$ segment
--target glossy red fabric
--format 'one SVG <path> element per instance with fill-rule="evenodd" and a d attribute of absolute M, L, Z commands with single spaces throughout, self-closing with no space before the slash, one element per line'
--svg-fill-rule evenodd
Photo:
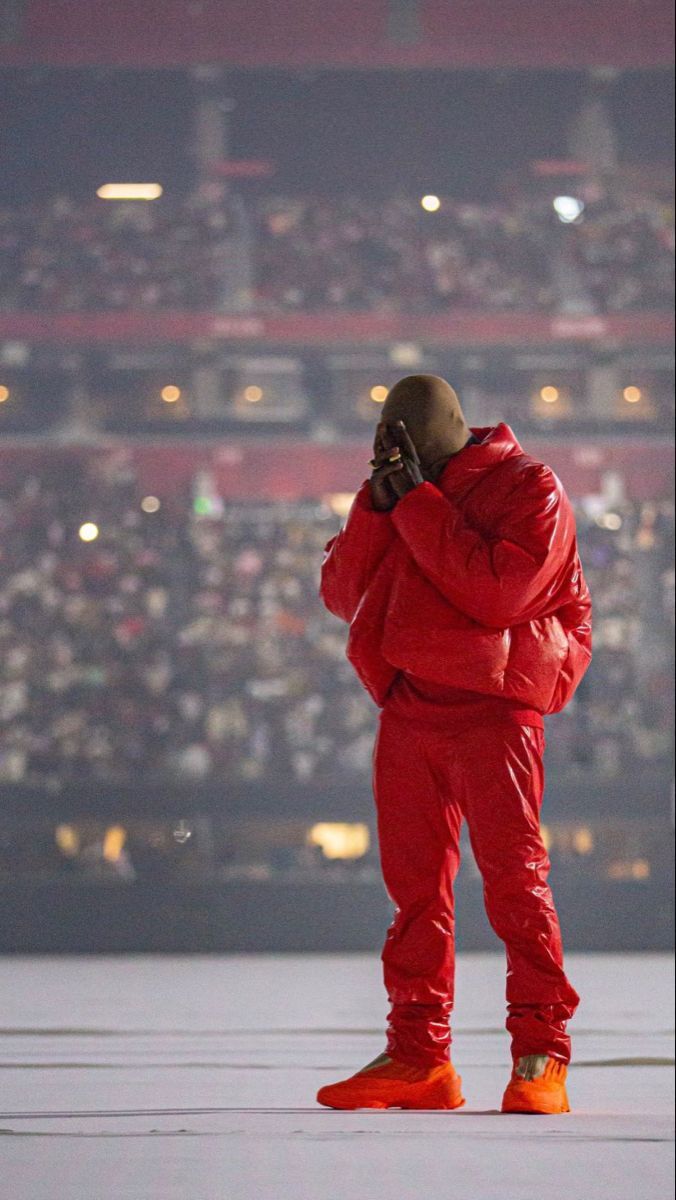
<path fill-rule="evenodd" d="M 404 496 L 389 514 L 372 510 L 368 479 L 360 487 L 343 529 L 327 544 L 322 568 L 321 595 L 328 608 L 350 624 L 347 653 L 360 679 L 380 707 L 402 669 L 431 682 L 515 700 L 544 714 L 557 712 L 568 703 L 589 665 L 591 654 L 591 601 L 578 556 L 574 515 L 562 485 L 552 470 L 525 454 L 509 426 L 471 429 L 480 440 L 452 456 L 436 484 L 426 481 Z"/>
<path fill-rule="evenodd" d="M 459 865 L 459 839 L 462 820 L 466 819 L 474 856 L 482 875 L 487 915 L 507 950 L 507 1028 L 511 1035 L 514 1061 L 523 1055 L 539 1053 L 570 1061 L 570 1041 L 565 1028 L 580 999 L 564 973 L 559 925 L 547 879 L 549 860 L 538 828 L 543 789 L 544 731 L 512 720 L 496 703 L 493 723 L 444 729 L 401 719 L 386 706 L 380 718 L 374 753 L 374 783 L 382 873 L 395 913 L 382 953 L 385 985 L 390 1002 L 387 1049 L 390 1056 L 415 1065 L 443 1063 L 449 1056 L 450 1037 L 449 1020 L 454 998 L 454 907 L 453 884 Z"/>
<path fill-rule="evenodd" d="M 482 878 L 488 918 L 506 947 L 508 1020 L 514 1058 L 542 1052 L 567 1062 L 571 1052 L 565 1026 L 580 999 L 564 974 L 559 926 L 547 880 L 549 862 L 538 828 L 543 792 L 543 715 L 561 710 L 573 695 L 591 660 L 591 602 L 578 555 L 574 516 L 562 484 L 550 469 L 525 454 L 508 425 L 471 430 L 480 440 L 451 457 L 437 483 L 424 482 L 399 501 L 390 514 L 372 510 L 368 479 L 360 488 L 343 529 L 325 547 L 320 593 L 327 607 L 350 624 L 347 653 L 360 679 L 382 710 L 374 754 L 374 786 L 383 877 L 396 911 L 382 954 L 390 1011 L 387 1048 L 394 1057 L 415 1065 L 442 1063 L 448 1057 L 454 981 L 454 879 L 458 868 L 460 826 L 465 818 Z"/>

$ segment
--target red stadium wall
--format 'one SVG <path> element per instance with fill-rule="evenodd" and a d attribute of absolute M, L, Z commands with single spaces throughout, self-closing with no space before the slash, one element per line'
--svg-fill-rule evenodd
<path fill-rule="evenodd" d="M 371 453 L 370 442 L 353 440 L 330 446 L 280 438 L 269 439 L 192 442 L 169 446 L 132 444 L 110 440 L 105 447 L 95 449 L 0 446 L 0 486 L 42 468 L 67 472 L 74 461 L 90 464 L 93 506 L 96 502 L 96 479 L 107 465 L 133 465 L 142 489 L 168 501 L 173 496 L 184 497 L 197 470 L 212 470 L 220 495 L 230 500 L 285 501 L 319 498 L 329 493 L 354 491 L 369 472 L 367 461 Z M 524 449 L 553 467 L 572 496 L 600 493 L 604 472 L 617 471 L 623 476 L 628 497 L 638 500 L 666 498 L 673 490 L 673 448 L 656 440 L 622 442 L 607 440 L 565 442 L 553 439 L 530 437 L 524 439 Z"/>
<path fill-rule="evenodd" d="M 602 339 L 639 344 L 672 344 L 674 336 L 674 318 L 664 313 L 580 316 L 516 313 L 485 313 L 454 311 L 443 314 L 422 316 L 384 313 L 321 313 L 269 316 L 202 313 L 0 313 L 0 339 L 16 339 L 30 342 L 81 343 L 135 343 L 188 342 L 201 337 L 237 341 L 313 345 L 376 343 L 416 339 L 439 345 L 513 345 Z"/>
<path fill-rule="evenodd" d="M 672 6 L 669 0 L 510 0 L 419 0 L 404 7 L 385 0 L 260 0 L 250 7 L 239 0 L 93 0 L 26 0 L 21 4 L 0 3 L 0 63 L 17 65 L 44 64 L 75 66 L 102 64 L 147 67 L 219 62 L 243 67 L 324 65 L 330 67 L 550 67 L 598 65 L 629 67 L 668 65 L 672 60 Z"/>

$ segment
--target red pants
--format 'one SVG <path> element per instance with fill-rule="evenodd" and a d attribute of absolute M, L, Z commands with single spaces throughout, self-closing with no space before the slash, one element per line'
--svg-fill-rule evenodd
<path fill-rule="evenodd" d="M 560 929 L 547 879 L 550 863 L 538 829 L 544 782 L 544 731 L 520 724 L 484 724 L 453 733 L 402 720 L 383 709 L 374 750 L 374 782 L 381 864 L 385 885 L 396 910 L 383 947 L 384 980 L 390 1002 L 387 1053 L 412 1065 L 436 1065 L 449 1059 L 450 1038 L 449 1019 L 454 997 L 454 880 L 459 864 L 459 836 L 463 818 L 467 820 L 472 848 L 483 879 L 486 910 L 494 930 L 507 946 L 507 1023 L 514 1061 L 526 1054 L 549 1054 L 567 1063 L 571 1055 L 566 1026 L 580 999 L 563 972 Z"/>

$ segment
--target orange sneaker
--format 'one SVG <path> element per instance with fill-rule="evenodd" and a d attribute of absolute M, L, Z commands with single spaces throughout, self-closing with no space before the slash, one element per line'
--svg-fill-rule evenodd
<path fill-rule="evenodd" d="M 372 1062 L 348 1079 L 322 1087 L 317 1094 L 319 1104 L 338 1109 L 378 1108 L 429 1109 L 456 1109 L 466 1102 L 461 1093 L 461 1079 L 450 1062 L 431 1068 L 417 1068 L 399 1062 L 382 1053 Z"/>
<path fill-rule="evenodd" d="M 502 1113 L 560 1114 L 569 1112 L 570 1108 L 566 1091 L 567 1066 L 559 1060 L 543 1055 L 530 1055 L 519 1059 L 513 1070 L 511 1078 L 503 1097 L 502 1106 Z"/>

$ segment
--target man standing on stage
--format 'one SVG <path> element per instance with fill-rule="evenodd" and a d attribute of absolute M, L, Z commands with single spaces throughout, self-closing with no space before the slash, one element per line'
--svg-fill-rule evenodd
<path fill-rule="evenodd" d="M 357 493 L 344 528 L 326 545 L 320 594 L 329 610 L 350 624 L 347 656 L 381 711 L 372 765 L 383 881 L 396 910 L 381 954 L 390 1008 L 386 1051 L 347 1080 L 321 1088 L 317 1101 L 331 1107 L 457 1108 L 463 1103 L 460 1079 L 449 1059 L 454 982 L 454 879 L 458 869 L 460 826 L 465 819 L 483 883 L 487 914 L 507 953 L 507 1027 L 512 1039 L 513 1071 L 502 1101 L 503 1112 L 568 1112 L 565 1083 L 571 1043 L 565 1028 L 580 999 L 564 973 L 559 925 L 547 879 L 550 863 L 538 828 L 543 792 L 544 715 L 561 711 L 572 697 L 591 660 L 591 602 L 578 555 L 574 515 L 561 483 L 551 469 L 525 454 L 508 425 L 469 429 L 453 388 L 435 375 L 405 377 L 389 392 L 376 433 L 371 475 Z"/>

